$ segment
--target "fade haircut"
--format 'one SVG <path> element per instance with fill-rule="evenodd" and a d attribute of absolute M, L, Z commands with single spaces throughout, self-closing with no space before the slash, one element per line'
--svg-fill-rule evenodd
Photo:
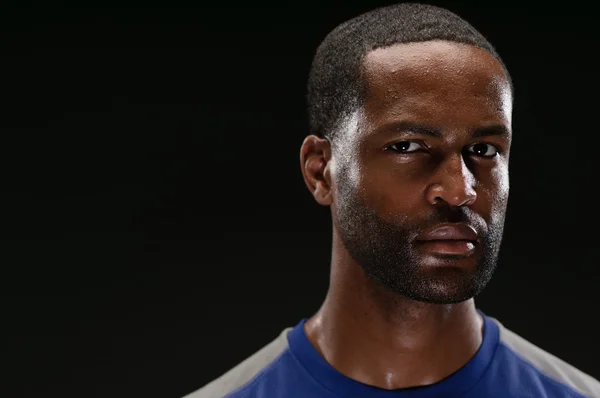
<path fill-rule="evenodd" d="M 415 3 L 400 3 L 394 5 L 378 8 L 342 23 L 329 33 L 319 46 L 314 57 L 308 79 L 307 106 L 310 134 L 333 140 L 342 120 L 349 116 L 362 105 L 366 90 L 361 74 L 363 60 L 366 54 L 375 49 L 391 46 L 395 44 L 421 42 L 432 40 L 443 40 L 472 45 L 488 51 L 500 62 L 506 73 L 512 91 L 512 81 L 504 63 L 488 40 L 469 23 L 449 10 L 435 6 Z"/>

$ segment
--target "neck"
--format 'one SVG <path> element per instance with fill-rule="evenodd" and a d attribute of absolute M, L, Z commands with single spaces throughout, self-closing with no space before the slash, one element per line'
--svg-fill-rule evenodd
<path fill-rule="evenodd" d="M 473 357 L 481 344 L 483 322 L 476 310 L 473 299 L 457 304 L 442 305 L 417 302 L 388 291 L 366 276 L 360 267 L 334 239 L 330 286 L 325 300 L 319 311 L 306 322 L 305 327 L 308 338 L 322 356 L 341 373 L 359 382 L 385 389 L 393 389 L 428 385 L 439 381 L 457 371 Z"/>

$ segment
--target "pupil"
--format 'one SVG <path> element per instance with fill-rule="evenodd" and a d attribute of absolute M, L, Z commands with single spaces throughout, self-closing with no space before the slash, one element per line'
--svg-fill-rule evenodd
<path fill-rule="evenodd" d="M 482 155 L 486 154 L 487 150 L 486 145 L 484 144 L 477 144 L 474 146 L 474 150 L 478 155 Z"/>

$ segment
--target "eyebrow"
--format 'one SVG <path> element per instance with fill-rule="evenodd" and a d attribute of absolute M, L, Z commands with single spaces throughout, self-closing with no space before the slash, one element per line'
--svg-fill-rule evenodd
<path fill-rule="evenodd" d="M 377 130 L 383 133 L 391 131 L 400 132 L 410 135 L 424 135 L 442 139 L 444 135 L 441 130 L 415 123 L 406 121 L 400 121 L 387 124 L 378 129 Z M 470 136 L 473 138 L 496 136 L 506 137 L 510 135 L 509 129 L 504 124 L 495 124 L 487 126 L 479 127 L 470 132 Z"/>
<path fill-rule="evenodd" d="M 509 137 L 510 133 L 509 129 L 504 125 L 500 124 L 495 124 L 489 126 L 481 127 L 474 130 L 471 135 L 474 138 L 494 136 Z"/>

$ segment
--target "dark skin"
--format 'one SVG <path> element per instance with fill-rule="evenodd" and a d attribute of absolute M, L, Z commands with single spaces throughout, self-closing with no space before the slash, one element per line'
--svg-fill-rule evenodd
<path fill-rule="evenodd" d="M 383 221 L 392 223 L 401 219 L 407 225 L 423 225 L 434 209 L 464 210 L 480 221 L 481 233 L 489 230 L 501 234 L 509 191 L 508 166 L 511 136 L 512 95 L 506 75 L 500 63 L 486 51 L 472 46 L 442 41 L 402 44 L 372 51 L 363 60 L 363 78 L 367 88 L 367 95 L 360 108 L 342 124 L 339 136 L 333 141 L 309 135 L 301 147 L 301 168 L 307 186 L 319 204 L 331 207 L 333 228 L 330 286 L 323 305 L 305 324 L 307 336 L 320 354 L 341 373 L 359 382 L 385 389 L 395 389 L 433 384 L 454 373 L 470 360 L 481 345 L 483 322 L 477 311 L 472 297 L 461 298 L 457 278 L 471 276 L 486 253 L 476 247 L 473 255 L 445 257 L 418 250 L 415 240 L 405 242 L 418 275 L 427 276 L 428 284 L 420 287 L 425 297 L 435 297 L 436 303 L 407 297 L 370 277 L 344 244 L 342 212 L 338 211 L 345 198 L 340 192 L 350 192 Z M 459 277 L 444 278 L 451 271 Z"/>

